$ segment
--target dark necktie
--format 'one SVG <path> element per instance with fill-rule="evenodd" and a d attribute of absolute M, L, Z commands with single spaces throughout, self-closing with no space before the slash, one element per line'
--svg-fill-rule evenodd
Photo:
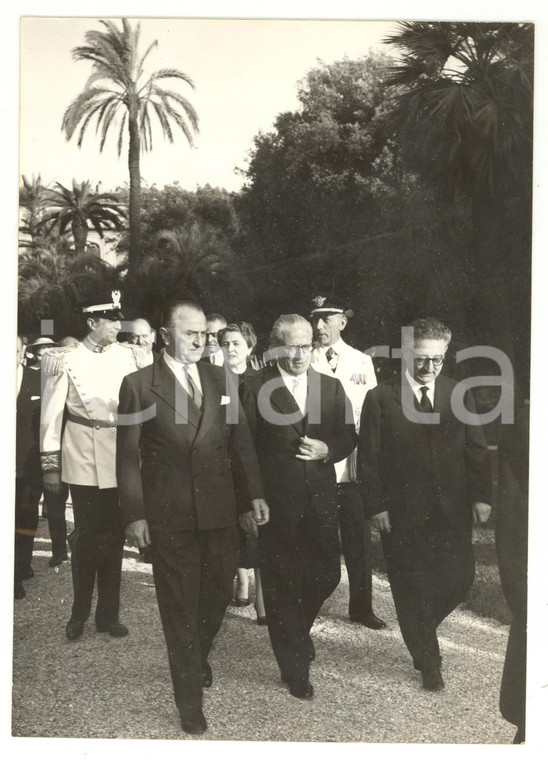
<path fill-rule="evenodd" d="M 422 412 L 433 413 L 433 407 L 429 397 L 428 396 L 428 386 L 421 386 L 420 388 L 421 394 L 420 405 Z"/>
<path fill-rule="evenodd" d="M 185 366 L 185 372 L 188 383 L 189 388 L 191 397 L 195 404 L 198 408 L 200 410 L 202 406 L 203 399 L 202 395 L 200 391 L 193 380 L 187 368 Z"/>
<path fill-rule="evenodd" d="M 329 347 L 326 352 L 326 357 L 330 367 L 333 373 L 336 371 L 338 362 L 338 354 L 334 351 L 332 347 Z"/>

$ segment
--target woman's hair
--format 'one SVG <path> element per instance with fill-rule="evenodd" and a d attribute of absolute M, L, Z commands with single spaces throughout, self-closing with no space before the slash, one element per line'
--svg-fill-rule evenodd
<path fill-rule="evenodd" d="M 229 323 L 227 326 L 220 329 L 217 334 L 218 342 L 220 346 L 226 333 L 231 332 L 236 332 L 242 335 L 249 349 L 253 349 L 257 343 L 257 337 L 254 328 L 250 323 L 242 321 L 243 322 L 237 322 Z"/>

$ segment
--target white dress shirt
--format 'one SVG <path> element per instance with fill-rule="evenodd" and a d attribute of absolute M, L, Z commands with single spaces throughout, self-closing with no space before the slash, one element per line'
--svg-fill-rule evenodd
<path fill-rule="evenodd" d="M 199 374 L 196 363 L 185 363 L 178 360 L 173 357 L 166 352 L 164 352 L 163 356 L 166 364 L 173 372 L 178 380 L 189 395 L 193 398 L 193 394 L 188 382 L 187 375 L 188 374 L 194 384 L 203 396 L 203 393 Z"/>
<path fill-rule="evenodd" d="M 419 382 L 412 377 L 408 369 L 405 370 L 405 376 L 409 383 L 417 400 L 420 404 L 422 397 L 422 393 L 420 389 L 425 386 L 427 389 L 426 395 L 434 408 L 435 384 L 435 379 L 427 383 L 423 383 Z"/>
<path fill-rule="evenodd" d="M 306 415 L 307 389 L 307 373 L 305 372 L 299 375 L 294 375 L 285 371 L 278 363 L 278 367 L 284 383 L 294 398 L 302 414 Z"/>

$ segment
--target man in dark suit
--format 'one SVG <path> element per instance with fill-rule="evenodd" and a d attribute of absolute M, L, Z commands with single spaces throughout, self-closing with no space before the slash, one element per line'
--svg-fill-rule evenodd
<path fill-rule="evenodd" d="M 525 742 L 526 710 L 527 598 L 528 515 L 529 457 L 529 403 L 525 402 L 512 425 L 503 426 L 498 447 L 498 467 L 499 477 L 495 535 L 502 589 L 512 615 L 500 691 L 500 712 L 505 719 L 516 726 L 514 744 Z"/>
<path fill-rule="evenodd" d="M 16 454 L 15 523 L 15 554 L 14 599 L 23 599 L 26 594 L 22 581 L 29 579 L 34 575 L 31 565 L 34 540 L 37 529 L 39 517 L 38 509 L 42 490 L 42 481 L 40 465 L 39 435 L 41 390 L 41 379 L 39 369 L 22 365 L 25 348 L 21 337 L 17 335 L 17 389 Z"/>
<path fill-rule="evenodd" d="M 489 455 L 482 428 L 471 423 L 475 408 L 471 393 L 465 395 L 466 410 L 456 415 L 452 410 L 451 399 L 456 383 L 440 374 L 451 337 L 451 331 L 436 318 L 415 320 L 403 343 L 404 374 L 377 387 L 367 394 L 361 417 L 358 453 L 363 502 L 374 526 L 380 530 L 387 568 L 400 628 L 416 669 L 421 671 L 424 689 L 435 691 L 444 687 L 436 628 L 466 596 L 474 579 L 474 560 L 471 537 L 472 522 L 485 522 L 490 515 L 491 483 Z"/>
<path fill-rule="evenodd" d="M 283 681 L 287 683 L 293 696 L 306 700 L 313 696 L 313 688 L 309 680 L 309 664 L 315 653 L 309 633 L 323 603 L 338 585 L 340 574 L 335 463 L 347 457 L 357 443 L 351 406 L 339 381 L 309 368 L 312 349 L 312 327 L 305 318 L 295 314 L 282 316 L 275 322 L 271 335 L 270 356 L 278 360 L 275 365 L 266 367 L 248 381 L 243 403 L 255 440 L 270 511 L 270 523 L 261 530 L 259 537 L 259 557 L 266 613 L 271 642 Z"/>
<path fill-rule="evenodd" d="M 208 727 L 202 711 L 202 686 L 210 687 L 213 677 L 207 658 L 232 596 L 232 586 L 237 564 L 238 542 L 236 503 L 245 505 L 239 521 L 245 531 L 257 535 L 257 526 L 267 522 L 268 517 L 259 468 L 249 428 L 241 410 L 227 416 L 229 404 L 239 404 L 238 399 L 227 396 L 224 370 L 199 360 L 205 344 L 206 318 L 200 307 L 190 302 L 177 302 L 166 311 L 164 326 L 159 329 L 167 349 L 152 365 L 125 378 L 119 395 L 117 474 L 127 538 L 141 548 L 150 545 L 158 604 L 166 641 L 176 704 L 179 710 L 183 730 L 192 734 L 203 733 Z"/>

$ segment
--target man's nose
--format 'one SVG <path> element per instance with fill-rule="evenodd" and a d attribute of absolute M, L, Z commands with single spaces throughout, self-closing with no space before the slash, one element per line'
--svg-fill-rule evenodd
<path fill-rule="evenodd" d="M 121 321 L 119 320 L 114 320 L 112 324 L 113 328 L 119 331 L 120 329 L 121 331 Z"/>

